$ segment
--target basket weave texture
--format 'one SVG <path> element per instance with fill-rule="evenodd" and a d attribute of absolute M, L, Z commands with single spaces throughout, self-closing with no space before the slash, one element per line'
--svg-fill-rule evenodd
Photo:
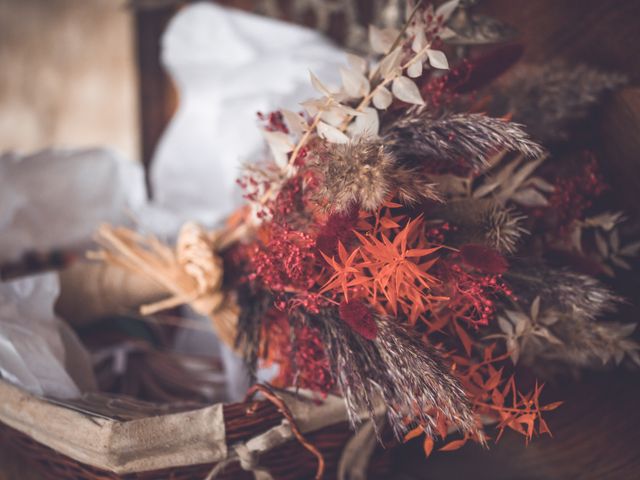
<path fill-rule="evenodd" d="M 176 467 L 167 469 L 132 473 L 121 475 L 83 464 L 36 441 L 27 435 L 0 422 L 0 444 L 11 445 L 29 459 L 30 464 L 44 480 L 72 479 L 77 480 L 110 480 L 114 479 L 139 480 L 204 480 L 216 464 L 206 464 Z M 284 419 L 283 415 L 273 403 L 263 400 L 257 400 L 224 405 L 223 409 L 227 444 L 230 448 L 236 443 L 246 441 L 279 424 Z M 294 439 L 282 444 L 263 454 L 258 462 L 261 468 L 265 468 L 276 479 L 290 480 L 297 479 L 314 478 L 317 470 L 317 458 L 307 450 L 304 446 Z M 305 439 L 319 450 L 325 460 L 324 479 L 336 478 L 338 466 L 344 448 L 353 433 L 345 421 L 304 435 Z M 371 458 L 367 478 L 384 478 L 389 471 L 390 457 L 379 445 Z M 242 469 L 239 463 L 234 462 L 227 465 L 222 473 L 215 478 L 224 479 L 255 479 L 254 473 Z"/>

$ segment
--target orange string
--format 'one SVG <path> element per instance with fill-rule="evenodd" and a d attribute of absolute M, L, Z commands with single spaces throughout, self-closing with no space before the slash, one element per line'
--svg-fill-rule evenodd
<path fill-rule="evenodd" d="M 321 452 L 312 444 L 306 440 L 300 431 L 294 418 L 290 410 L 282 398 L 277 395 L 270 386 L 263 384 L 256 384 L 248 390 L 245 401 L 249 400 L 258 392 L 262 393 L 266 399 L 272 402 L 282 414 L 290 423 L 292 432 L 300 444 L 310 452 L 317 458 L 318 464 L 315 479 L 318 480 L 322 479 L 325 468 L 325 461 Z"/>

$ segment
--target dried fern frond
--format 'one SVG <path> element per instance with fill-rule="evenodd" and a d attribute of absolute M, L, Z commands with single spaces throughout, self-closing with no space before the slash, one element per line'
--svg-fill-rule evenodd
<path fill-rule="evenodd" d="M 481 114 L 450 114 L 434 119 L 425 109 L 401 118 L 391 126 L 384 136 L 385 143 L 397 158 L 399 165 L 428 168 L 430 163 L 453 162 L 464 161 L 469 168 L 480 169 L 486 166 L 488 156 L 499 150 L 517 151 L 528 157 L 534 158 L 542 155 L 543 149 L 526 134 L 521 125 L 486 116 Z"/>
<path fill-rule="evenodd" d="M 376 318 L 378 333 L 375 340 L 368 340 L 354 332 L 339 316 L 328 311 L 311 320 L 321 333 L 331 368 L 341 389 L 346 403 L 350 421 L 353 425 L 357 424 L 363 411 L 373 415 L 376 403 L 381 399 L 388 408 L 388 418 L 397 438 L 401 439 L 410 428 L 407 418 L 420 423 L 428 434 L 433 434 L 436 428 L 434 410 L 454 426 L 467 433 L 478 434 L 477 426 L 465 393 L 458 382 L 447 369 L 437 351 L 421 342 L 418 338 L 396 322 L 380 317 Z"/>
<path fill-rule="evenodd" d="M 389 194 L 396 193 L 403 202 L 414 203 L 422 199 L 436 197 L 433 186 L 419 171 L 398 164 L 393 154 L 379 140 L 367 139 L 359 139 L 343 144 L 327 144 L 323 150 L 310 165 L 311 169 L 320 174 L 322 181 L 317 196 L 320 203 L 326 204 L 329 209 L 338 212 L 346 212 L 355 205 L 367 210 L 375 210 L 381 206 Z"/>
<path fill-rule="evenodd" d="M 550 307 L 559 312 L 568 314 L 588 320 L 594 320 L 608 313 L 613 313 L 621 302 L 622 298 L 616 295 L 608 288 L 598 280 L 590 276 L 573 272 L 566 269 L 554 269 L 538 261 L 528 260 L 522 260 L 518 262 L 513 262 L 509 271 L 505 273 L 504 278 L 512 288 L 517 297 L 523 302 L 530 303 L 539 295 Z"/>
<path fill-rule="evenodd" d="M 513 121 L 526 125 L 526 130 L 536 139 L 546 144 L 568 139 L 571 125 L 586 117 L 607 91 L 613 91 L 626 83 L 626 78 L 621 74 L 603 72 L 584 65 L 569 65 L 563 62 L 554 62 L 544 65 L 528 65 L 515 72 L 507 85 L 502 87 L 494 93 L 494 110 L 504 113 L 511 112 Z"/>

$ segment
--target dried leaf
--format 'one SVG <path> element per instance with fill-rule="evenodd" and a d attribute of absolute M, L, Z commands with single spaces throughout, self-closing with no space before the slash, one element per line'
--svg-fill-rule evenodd
<path fill-rule="evenodd" d="M 347 60 L 349 65 L 355 70 L 361 73 L 361 74 L 365 74 L 367 70 L 368 66 L 367 60 L 359 56 L 352 54 L 347 54 Z"/>
<path fill-rule="evenodd" d="M 609 231 L 614 228 L 616 224 L 620 223 L 623 219 L 623 212 L 606 212 L 596 216 L 585 219 L 584 223 L 588 226 L 595 227 L 601 227 L 604 231 Z"/>
<path fill-rule="evenodd" d="M 518 361 L 519 357 L 519 346 L 517 342 L 512 338 L 508 338 L 506 343 L 507 349 L 510 353 L 510 357 L 514 365 L 516 365 Z"/>
<path fill-rule="evenodd" d="M 293 150 L 295 146 L 288 135 L 282 132 L 272 132 L 263 130 L 262 132 L 269 146 L 275 160 L 278 165 L 282 167 L 286 166 L 288 162 L 287 158 L 287 154 Z"/>
<path fill-rule="evenodd" d="M 492 192 L 507 182 L 512 173 L 522 160 L 522 157 L 519 157 L 505 166 L 496 174 L 489 179 L 486 183 L 478 187 L 474 192 L 472 196 L 474 198 L 481 198 Z"/>
<path fill-rule="evenodd" d="M 330 108 L 321 112 L 320 117 L 322 120 L 330 125 L 337 127 L 341 125 L 347 118 L 348 114 L 343 111 L 339 106 L 335 105 Z"/>
<path fill-rule="evenodd" d="M 506 198 L 511 198 L 511 195 L 518 190 L 521 186 L 539 165 L 544 161 L 544 157 L 536 160 L 525 163 L 519 170 L 508 179 L 508 183 L 505 182 L 506 187 L 502 195 Z"/>
<path fill-rule="evenodd" d="M 522 334 L 530 323 L 530 321 L 527 315 L 521 312 L 513 310 L 505 310 L 506 315 L 514 326 L 515 334 L 518 336 Z"/>
<path fill-rule="evenodd" d="M 290 110 L 285 109 L 281 109 L 281 112 L 286 122 L 288 127 L 291 132 L 297 135 L 301 135 L 308 130 L 309 126 L 305 119 L 301 115 Z"/>
<path fill-rule="evenodd" d="M 356 116 L 361 115 L 361 111 L 355 109 L 346 105 L 338 103 L 334 103 L 333 108 L 337 109 L 341 111 L 346 115 Z"/>
<path fill-rule="evenodd" d="M 513 324 L 510 322 L 505 318 L 501 316 L 498 316 L 497 319 L 498 320 L 498 324 L 502 332 L 504 333 L 508 336 L 513 336 L 514 332 Z"/>
<path fill-rule="evenodd" d="M 424 30 L 420 29 L 416 33 L 412 42 L 412 47 L 413 52 L 418 53 L 423 50 L 426 45 L 427 45 L 427 41 L 426 36 Z"/>
<path fill-rule="evenodd" d="M 395 79 L 392 84 L 392 92 L 394 96 L 400 100 L 411 104 L 424 105 L 425 103 L 421 96 L 418 88 L 414 81 L 406 77 L 402 76 Z"/>
<path fill-rule="evenodd" d="M 450 39 L 457 36 L 456 32 L 450 28 L 445 26 L 440 31 L 438 35 L 442 40 L 445 40 Z"/>
<path fill-rule="evenodd" d="M 425 436 L 425 439 L 423 443 L 423 449 L 425 453 L 425 456 L 428 457 L 430 456 L 433 450 L 435 443 L 432 437 L 428 436 Z"/>
<path fill-rule="evenodd" d="M 326 101 L 322 99 L 310 99 L 302 102 L 300 104 L 307 112 L 309 115 L 313 116 L 317 115 L 320 111 L 324 111 L 326 108 Z"/>
<path fill-rule="evenodd" d="M 438 449 L 440 451 L 452 451 L 460 449 L 460 448 L 466 444 L 467 440 L 465 439 L 461 439 L 459 440 L 455 440 L 449 443 Z"/>
<path fill-rule="evenodd" d="M 459 0 L 449 0 L 441 5 L 436 9 L 435 16 L 438 17 L 442 17 L 442 22 L 445 23 L 449 19 L 451 15 L 459 5 Z"/>
<path fill-rule="evenodd" d="M 320 121 L 317 126 L 318 133 L 320 137 L 332 143 L 349 143 L 349 138 L 345 134 L 336 128 L 324 122 Z"/>
<path fill-rule="evenodd" d="M 514 193 L 511 197 L 513 201 L 527 207 L 540 207 L 547 206 L 548 202 L 546 198 L 538 191 L 532 188 L 525 188 Z"/>
<path fill-rule="evenodd" d="M 442 51 L 429 49 L 428 48 L 427 53 L 430 65 L 435 68 L 442 69 L 449 69 L 449 65 L 446 56 Z"/>
<path fill-rule="evenodd" d="M 610 261 L 615 265 L 621 268 L 626 270 L 630 270 L 632 269 L 631 265 L 621 258 L 616 256 L 610 256 Z"/>
<path fill-rule="evenodd" d="M 611 233 L 609 237 L 609 242 L 611 247 L 614 252 L 618 251 L 620 247 L 620 240 L 619 233 L 617 228 L 614 228 Z"/>
<path fill-rule="evenodd" d="M 407 75 L 412 78 L 417 78 L 421 76 L 423 71 L 422 62 L 417 61 L 413 63 L 407 68 Z"/>
<path fill-rule="evenodd" d="M 340 68 L 340 72 L 343 86 L 345 91 L 350 97 L 359 98 L 368 94 L 370 89 L 369 80 L 361 73 L 353 69 Z"/>
<path fill-rule="evenodd" d="M 540 296 L 538 295 L 533 301 L 531 305 L 530 312 L 531 319 L 535 322 L 536 322 L 539 314 L 540 308 Z"/>
<path fill-rule="evenodd" d="M 532 184 L 540 190 L 545 192 L 550 193 L 555 191 L 555 187 L 551 184 L 542 178 L 540 177 L 531 177 L 527 182 L 528 184 Z"/>
<path fill-rule="evenodd" d="M 379 68 L 380 74 L 385 81 L 397 75 L 401 64 L 401 54 L 402 50 L 401 47 L 397 47 L 391 52 L 382 59 L 380 63 Z"/>
<path fill-rule="evenodd" d="M 314 88 L 317 91 L 328 97 L 332 97 L 332 93 L 329 90 L 319 79 L 314 73 L 310 71 L 310 77 L 311 83 Z"/>
<path fill-rule="evenodd" d="M 404 437 L 404 442 L 407 442 L 413 439 L 418 437 L 424 433 L 424 429 L 420 426 L 418 426 L 407 433 Z"/>
<path fill-rule="evenodd" d="M 556 402 L 553 402 L 540 407 L 540 410 L 545 411 L 551 411 L 556 409 L 561 406 L 564 402 L 560 401 Z"/>
<path fill-rule="evenodd" d="M 638 255 L 639 252 L 640 254 L 640 241 L 638 242 L 634 242 L 630 244 L 628 244 L 621 248 L 618 253 L 621 255 L 628 256 L 634 256 Z"/>
<path fill-rule="evenodd" d="M 389 107 L 392 102 L 392 95 L 390 91 L 385 87 L 378 87 L 375 91 L 373 98 L 373 103 L 376 108 L 383 110 Z"/>
<path fill-rule="evenodd" d="M 400 33 L 397 29 L 391 28 L 380 29 L 372 25 L 369 28 L 369 39 L 372 49 L 375 53 L 383 54 L 387 53 Z"/>
<path fill-rule="evenodd" d="M 349 131 L 352 137 L 360 136 L 365 137 L 377 136 L 379 131 L 379 119 L 377 110 L 373 108 L 368 107 L 362 110 L 362 115 L 356 117 L 355 122 L 350 127 Z"/>

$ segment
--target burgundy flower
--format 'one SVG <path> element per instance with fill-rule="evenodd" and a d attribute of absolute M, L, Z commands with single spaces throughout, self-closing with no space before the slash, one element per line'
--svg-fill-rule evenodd
<path fill-rule="evenodd" d="M 460 251 L 462 260 L 465 264 L 485 273 L 496 274 L 502 274 L 507 270 L 508 266 L 507 260 L 497 251 L 489 247 L 483 245 L 469 244 L 462 247 Z"/>
<path fill-rule="evenodd" d="M 353 300 L 349 301 L 341 301 L 339 308 L 340 318 L 345 321 L 356 333 L 369 340 L 374 340 L 377 335 L 377 325 L 370 309 L 362 302 L 358 300 Z"/>

